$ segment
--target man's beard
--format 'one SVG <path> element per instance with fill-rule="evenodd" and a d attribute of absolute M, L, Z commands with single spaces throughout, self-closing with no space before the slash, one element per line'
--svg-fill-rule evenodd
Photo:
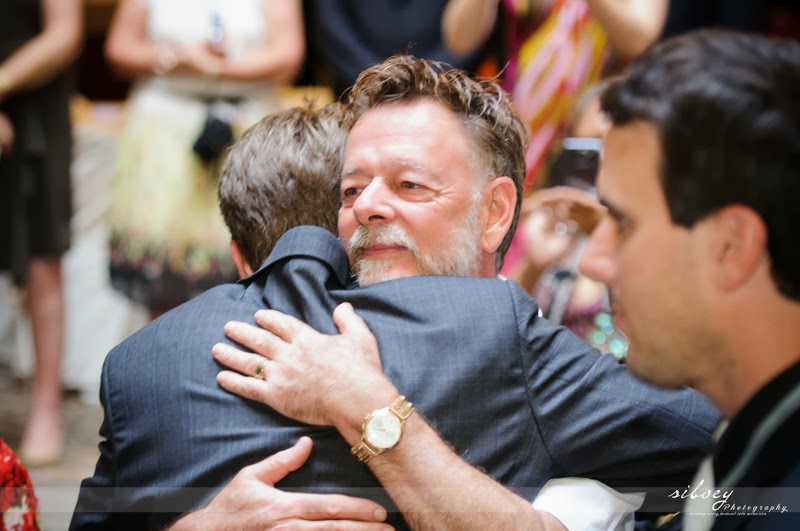
<path fill-rule="evenodd" d="M 358 226 L 348 243 L 348 254 L 353 268 L 358 277 L 359 284 L 363 286 L 400 277 L 391 271 L 391 267 L 395 262 L 391 259 L 364 259 L 362 249 L 370 244 L 397 245 L 407 248 L 415 259 L 418 275 L 469 276 L 477 275 L 481 250 L 479 244 L 478 207 L 477 203 L 472 206 L 467 214 L 466 226 L 461 229 L 454 230 L 448 244 L 443 248 L 435 250 L 434 254 L 422 254 L 415 242 L 411 239 L 404 229 L 392 224 L 377 224 L 370 226 Z"/>

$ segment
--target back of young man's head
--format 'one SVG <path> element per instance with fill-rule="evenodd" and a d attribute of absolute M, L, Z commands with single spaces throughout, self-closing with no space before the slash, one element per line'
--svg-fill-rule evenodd
<path fill-rule="evenodd" d="M 316 225 L 336 233 L 338 209 L 340 205 L 339 190 L 343 150 L 347 132 L 343 124 L 340 104 L 330 104 L 318 110 L 307 107 L 298 107 L 271 114 L 247 130 L 231 149 L 221 173 L 218 192 L 221 211 L 238 251 L 252 270 L 256 270 L 268 256 L 278 239 L 291 228 L 302 225 Z"/>
<path fill-rule="evenodd" d="M 744 34 L 707 30 L 667 40 L 653 47 L 635 61 L 627 74 L 604 92 L 601 105 L 615 126 L 641 120 L 652 124 L 659 133 L 662 152 L 660 179 L 673 223 L 689 227 L 725 206 L 737 204 L 749 207 L 762 218 L 767 229 L 771 272 L 777 287 L 786 296 L 800 301 L 800 248 L 796 243 L 797 205 L 800 200 L 800 61 L 800 43 Z"/>

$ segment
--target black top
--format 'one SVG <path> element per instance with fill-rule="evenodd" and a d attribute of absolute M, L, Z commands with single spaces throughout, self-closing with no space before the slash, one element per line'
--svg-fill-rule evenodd
<path fill-rule="evenodd" d="M 447 50 L 441 37 L 441 17 L 448 0 L 311 0 L 308 32 L 314 53 L 334 77 L 334 89 L 339 93 L 353 84 L 363 70 L 395 54 L 407 52 L 417 57 L 446 62 L 454 67 L 472 71 L 477 65 L 480 52 L 464 56 L 456 56 Z"/>
<path fill-rule="evenodd" d="M 43 85 L 32 89 L 13 93 L 0 103 L 0 112 L 6 114 L 13 126 L 15 135 L 13 152 L 3 155 L 0 165 L 0 271 L 10 270 L 16 283 L 23 282 L 29 258 L 43 256 L 58 256 L 68 248 L 70 239 L 71 194 L 70 187 L 71 135 L 69 112 L 69 102 L 72 86 L 70 74 L 65 71 Z M 4 61 L 23 45 L 42 31 L 41 0 L 1 0 L 0 5 L 0 62 Z"/>

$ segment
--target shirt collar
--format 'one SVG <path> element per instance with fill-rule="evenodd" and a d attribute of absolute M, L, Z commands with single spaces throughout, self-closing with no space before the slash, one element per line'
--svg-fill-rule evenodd
<path fill-rule="evenodd" d="M 296 256 L 303 256 L 317 259 L 329 264 L 342 285 L 346 285 L 349 277 L 349 263 L 347 255 L 339 239 L 329 231 L 320 227 L 312 226 L 302 226 L 289 229 L 278 241 L 267 259 L 255 273 L 238 282 L 246 284 L 252 283 L 252 279 L 268 271 L 279 261 Z"/>

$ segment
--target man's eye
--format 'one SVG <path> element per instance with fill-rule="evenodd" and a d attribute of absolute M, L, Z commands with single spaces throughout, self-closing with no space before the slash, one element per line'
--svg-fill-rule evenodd
<path fill-rule="evenodd" d="M 410 189 L 418 189 L 422 186 L 418 184 L 413 182 L 407 181 L 403 181 L 402 186 L 403 188 Z"/>
<path fill-rule="evenodd" d="M 628 218 L 621 216 L 612 216 L 612 220 L 618 233 L 624 233 L 628 229 L 630 224 Z"/>
<path fill-rule="evenodd" d="M 346 189 L 342 192 L 343 197 L 348 197 L 356 195 L 361 192 L 361 188 L 351 187 Z"/>

